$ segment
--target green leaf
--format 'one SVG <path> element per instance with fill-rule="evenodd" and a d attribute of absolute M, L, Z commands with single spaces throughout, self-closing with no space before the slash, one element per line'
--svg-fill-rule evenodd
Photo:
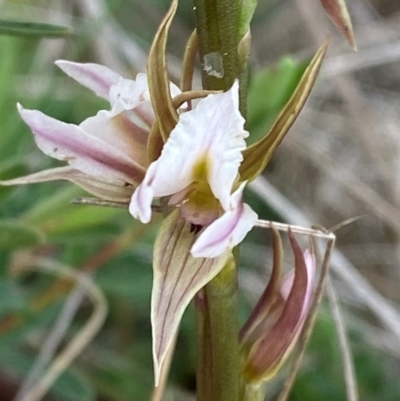
<path fill-rule="evenodd" d="M 248 123 L 251 134 L 248 141 L 249 143 L 253 143 L 261 137 L 270 127 L 281 110 L 288 101 L 300 80 L 307 66 L 307 62 L 298 63 L 289 57 L 284 57 L 276 66 L 263 69 L 253 74 L 250 79 L 248 97 Z"/>
<path fill-rule="evenodd" d="M 5 250 L 13 250 L 15 249 L 29 247 L 37 245 L 43 242 L 44 238 L 43 234 L 37 230 L 32 227 L 21 222 L 17 220 L 9 219 L 0 220 L 0 249 Z"/>
<path fill-rule="evenodd" d="M 18 21 L 12 20 L 0 20 L 0 35 L 4 35 L 36 37 L 41 37 L 60 38 L 72 35 L 73 32 L 71 27 L 62 26 L 50 24 L 43 23 L 29 22 Z"/>
<path fill-rule="evenodd" d="M 89 229 L 114 220 L 119 216 L 123 216 L 128 211 L 114 208 L 72 204 L 73 199 L 82 195 L 83 191 L 75 186 L 69 185 L 64 188 L 56 192 L 45 200 L 36 204 L 23 216 L 24 220 L 32 224 L 41 228 L 44 232 L 54 234 L 72 232 Z"/>
<path fill-rule="evenodd" d="M 72 185 L 66 185 L 57 189 L 52 196 L 45 197 L 46 199 L 36 203 L 31 207 L 23 217 L 27 221 L 33 224 L 39 224 L 48 219 L 56 219 L 65 212 L 65 208 L 69 205 L 72 199 L 82 195 L 83 191 L 77 187 Z"/>
<path fill-rule="evenodd" d="M 137 309 L 139 304 L 147 308 L 150 298 L 152 283 L 152 272 L 150 260 L 146 262 L 136 253 L 128 257 L 115 259 L 110 263 L 100 269 L 96 276 L 96 281 L 107 295 L 122 298 L 128 298 Z M 141 243 L 135 246 L 143 253 L 148 248 L 149 254 L 151 251 L 151 246 Z"/>
<path fill-rule="evenodd" d="M 14 176 L 20 176 L 26 174 L 27 169 L 26 167 L 26 163 L 20 158 L 15 157 L 7 160 L 0 164 L 0 180 L 7 179 Z M 0 189 L 0 198 L 1 198 L 13 190 L 13 189 L 9 187 L 5 187 L 1 186 Z"/>
<path fill-rule="evenodd" d="M 258 1 L 259 0 L 240 0 L 240 9 L 239 26 L 238 30 L 239 34 L 239 38 L 242 39 L 245 34 L 246 34 L 250 27 L 250 23 L 257 5 Z"/>
<path fill-rule="evenodd" d="M 23 309 L 26 305 L 25 300 L 21 293 L 17 287 L 16 283 L 8 279 L 0 278 L 0 316 L 12 312 Z"/>

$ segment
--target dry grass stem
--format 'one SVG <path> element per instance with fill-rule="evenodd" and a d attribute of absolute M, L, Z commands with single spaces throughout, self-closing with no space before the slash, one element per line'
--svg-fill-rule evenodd
<path fill-rule="evenodd" d="M 344 320 L 337 296 L 331 281 L 328 276 L 327 287 L 327 293 L 332 313 L 333 318 L 338 336 L 343 362 L 343 370 L 346 387 L 348 401 L 358 401 L 359 397 L 356 376 L 353 359 L 350 345 L 347 338 L 346 329 Z"/>
<path fill-rule="evenodd" d="M 53 361 L 46 372 L 23 398 L 20 401 L 40 401 L 45 395 L 57 379 L 90 342 L 100 329 L 106 317 L 108 308 L 106 300 L 100 289 L 94 283 L 89 277 L 55 261 L 44 258 L 31 259 L 30 264 L 36 267 L 25 266 L 25 268 L 30 270 L 35 269 L 41 271 L 46 271 L 56 275 L 66 277 L 75 281 L 93 303 L 94 308 L 93 312 L 85 326 L 81 329 Z"/>

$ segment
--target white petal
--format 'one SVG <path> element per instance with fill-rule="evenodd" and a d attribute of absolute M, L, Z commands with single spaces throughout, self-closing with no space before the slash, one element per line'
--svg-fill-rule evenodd
<path fill-rule="evenodd" d="M 151 104 L 149 91 L 147 75 L 139 72 L 135 80 L 125 79 L 121 78 L 117 83 L 110 88 L 110 102 L 113 112 L 116 114 L 126 110 L 132 110 L 142 103 L 148 104 L 151 108 Z"/>
<path fill-rule="evenodd" d="M 59 60 L 54 63 L 69 76 L 74 79 L 82 85 L 92 90 L 99 96 L 109 101 L 109 93 L 112 86 L 117 84 L 122 77 L 117 73 L 106 67 L 98 64 L 88 63 L 77 63 L 61 60 Z"/>
<path fill-rule="evenodd" d="M 81 128 L 72 124 L 67 124 L 45 115 L 39 111 L 23 109 L 21 105 L 18 105 L 19 112 L 22 118 L 34 133 L 36 143 L 39 148 L 47 155 L 62 161 L 68 162 L 71 166 L 87 174 L 91 175 L 102 176 L 106 178 L 119 179 L 134 184 L 143 180 L 144 170 L 125 154 L 115 147 L 106 142 L 87 133 Z"/>
<path fill-rule="evenodd" d="M 211 96 L 201 101 L 195 110 L 199 110 L 198 123 L 202 124 L 201 130 L 203 131 L 204 141 L 208 141 L 208 152 L 212 161 L 209 177 L 210 186 L 215 196 L 220 202 L 223 208 L 227 211 L 229 207 L 229 201 L 233 184 L 237 176 L 239 166 L 243 159 L 242 152 L 246 147 L 245 139 L 249 133 L 243 129 L 245 121 L 239 112 L 238 99 L 238 82 L 236 81 L 230 90 L 224 93 Z"/>
<path fill-rule="evenodd" d="M 231 249 L 242 241 L 246 235 L 252 228 L 255 224 L 257 220 L 257 215 L 248 204 L 243 204 L 241 200 L 244 187 L 246 183 L 242 184 L 231 197 L 230 202 L 230 209 L 206 228 L 201 234 L 191 249 L 191 254 L 195 257 L 200 257 L 211 258 L 219 256 L 228 249 Z"/>
<path fill-rule="evenodd" d="M 129 211 L 132 216 L 137 219 L 146 224 L 150 222 L 151 218 L 151 207 L 152 201 L 154 197 L 154 191 L 151 185 L 153 179 L 157 169 L 157 162 L 153 162 L 150 166 L 143 181 L 137 188 L 135 192 L 133 193 L 129 207 Z"/>
<path fill-rule="evenodd" d="M 238 92 L 237 83 L 231 90 L 222 94 L 211 95 L 201 100 L 195 109 L 180 115 L 179 121 L 165 145 L 160 157 L 157 161 L 158 167 L 151 183 L 155 197 L 172 195 L 184 189 L 196 180 L 194 172 L 199 163 L 207 163 L 207 167 L 210 171 L 210 183 L 213 193 L 220 201 L 226 211 L 229 207 L 229 202 L 232 186 L 237 174 L 238 168 L 242 159 L 241 151 L 247 146 L 244 139 L 248 134 L 243 128 L 244 120 L 239 113 L 237 100 Z"/>

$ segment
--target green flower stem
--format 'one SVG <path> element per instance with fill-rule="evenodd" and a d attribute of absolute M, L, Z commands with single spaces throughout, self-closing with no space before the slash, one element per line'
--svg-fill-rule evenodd
<path fill-rule="evenodd" d="M 197 336 L 198 358 L 197 381 L 197 401 L 239 401 L 239 354 L 237 308 L 237 275 L 236 264 L 233 258 L 223 269 L 197 296 Z"/>
<path fill-rule="evenodd" d="M 232 85 L 235 79 L 240 78 L 240 70 L 241 68 L 238 54 L 240 6 L 239 0 L 195 0 L 197 29 L 199 45 L 199 54 L 202 67 L 202 79 L 204 89 L 217 90 L 228 90 Z M 242 104 L 246 94 L 241 92 L 240 97 L 240 103 Z M 245 111 L 241 106 L 241 111 L 244 116 Z"/>
<path fill-rule="evenodd" d="M 197 401 L 239 401 L 239 351 L 237 309 L 237 269 L 234 259 L 201 291 L 197 298 L 197 344 L 198 350 Z M 199 54 L 202 70 L 203 89 L 214 90 L 229 90 L 236 79 L 240 79 L 241 71 L 243 67 L 240 62 L 238 50 L 239 34 L 240 0 L 194 0 L 196 11 L 196 26 L 198 38 Z M 245 118 L 245 104 L 243 100 L 247 95 L 240 84 L 240 112 Z"/>

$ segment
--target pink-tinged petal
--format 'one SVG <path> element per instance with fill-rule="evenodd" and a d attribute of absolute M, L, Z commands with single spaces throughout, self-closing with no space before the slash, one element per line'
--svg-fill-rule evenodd
<path fill-rule="evenodd" d="M 109 100 L 110 87 L 117 84 L 122 77 L 118 74 L 105 66 L 91 63 L 78 63 L 62 60 L 55 61 L 55 63 L 62 71 L 82 85 L 92 90 L 99 96 L 107 100 Z"/>
<path fill-rule="evenodd" d="M 242 159 L 241 151 L 246 148 L 245 138 L 248 134 L 243 128 L 244 121 L 238 110 L 238 86 L 236 82 L 231 90 L 225 93 L 210 95 L 200 101 L 195 109 L 180 115 L 179 121 L 163 148 L 161 155 L 157 161 L 157 168 L 149 184 L 153 189 L 155 197 L 170 196 L 183 190 L 195 181 L 209 179 L 210 185 L 214 194 L 220 201 L 224 209 L 228 211 L 231 192 L 233 183 L 236 178 L 239 166 Z M 205 173 L 206 177 L 199 177 L 199 170 L 201 175 Z"/>
<path fill-rule="evenodd" d="M 226 252 L 218 258 L 210 259 L 193 258 L 188 252 L 196 239 L 196 234 L 191 232 L 190 225 L 180 218 L 179 211 L 175 210 L 164 221 L 160 229 L 155 243 L 153 268 L 154 268 L 151 314 L 153 338 L 153 353 L 156 385 L 158 384 L 161 367 L 172 340 L 177 330 L 182 316 L 187 306 L 196 293 L 213 278 L 217 275 L 232 256 L 230 252 Z"/>
<path fill-rule="evenodd" d="M 229 209 L 219 218 L 205 228 L 191 249 L 192 256 L 197 257 L 213 258 L 219 256 L 228 249 L 231 249 L 242 241 L 248 232 L 252 229 L 256 222 L 258 217 L 249 205 L 242 203 L 242 193 L 246 183 L 242 183 L 240 187 L 232 194 L 229 203 Z"/>
<path fill-rule="evenodd" d="M 310 305 L 313 288 L 314 284 L 315 272 L 315 255 L 312 254 L 308 248 L 303 254 L 304 259 L 307 272 L 307 285 L 306 292 L 304 296 L 304 301 L 302 311 L 297 325 L 294 330 L 297 332 L 304 322 Z M 282 296 L 285 302 L 288 298 L 292 289 L 295 276 L 295 270 L 291 270 L 284 279 L 281 287 L 280 292 Z"/>
<path fill-rule="evenodd" d="M 239 335 L 240 342 L 248 343 L 254 341 L 269 329 L 275 321 L 271 315 L 276 315 L 272 310 L 279 306 L 277 304 L 277 296 L 281 288 L 281 275 L 283 256 L 282 240 L 279 233 L 272 224 L 271 226 L 273 237 L 273 264 L 271 276 L 267 286 L 252 311 L 251 314 L 241 329 Z"/>
<path fill-rule="evenodd" d="M 89 118 L 82 122 L 79 126 L 87 133 L 107 142 L 110 145 L 116 148 L 133 160 L 140 166 L 147 167 L 147 144 L 148 132 L 131 121 L 123 114 L 114 115 L 113 113 L 105 110 L 100 110 L 97 115 Z"/>
<path fill-rule="evenodd" d="M 141 181 L 144 175 L 144 171 L 131 159 L 125 154 L 115 147 L 100 139 L 88 134 L 81 128 L 72 124 L 67 124 L 45 115 L 39 111 L 22 109 L 22 106 L 18 105 L 19 112 L 22 118 L 34 133 L 36 144 L 45 154 L 59 160 L 67 162 L 76 169 L 90 175 L 101 176 L 107 179 L 119 179 L 134 184 Z"/>
<path fill-rule="evenodd" d="M 10 186 L 63 180 L 67 180 L 74 183 L 90 193 L 102 199 L 118 202 L 127 203 L 134 189 L 132 186 L 126 186 L 125 182 L 120 180 L 107 179 L 100 177 L 88 175 L 77 170 L 69 166 L 65 166 L 46 170 L 10 180 L 0 181 L 0 185 Z"/>

